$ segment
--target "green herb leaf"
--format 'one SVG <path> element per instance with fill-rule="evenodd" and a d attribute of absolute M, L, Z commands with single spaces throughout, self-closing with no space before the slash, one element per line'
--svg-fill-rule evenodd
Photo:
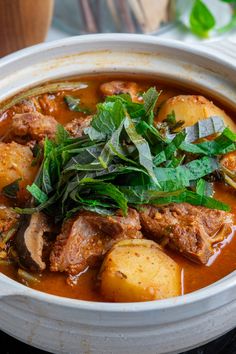
<path fill-rule="evenodd" d="M 130 95 L 128 94 L 121 94 L 119 95 L 109 96 L 106 98 L 106 102 L 115 102 L 119 101 L 123 106 L 126 111 L 127 111 L 131 118 L 139 118 L 145 115 L 146 113 L 145 109 L 144 108 L 144 104 L 139 103 L 135 102 L 132 101 Z"/>
<path fill-rule="evenodd" d="M 225 128 L 225 124 L 222 118 L 217 116 L 213 116 L 203 120 L 200 120 L 195 124 L 191 126 L 185 128 L 184 131 L 186 133 L 186 137 L 185 141 L 188 142 L 194 142 L 200 139 L 216 134 L 223 132 Z"/>
<path fill-rule="evenodd" d="M 142 136 L 137 133 L 134 125 L 132 121 L 128 115 L 126 115 L 126 117 L 124 121 L 124 126 L 127 133 L 130 139 L 137 149 L 139 154 L 139 161 L 142 166 L 146 169 L 150 176 L 157 185 L 159 185 L 159 184 L 153 170 L 154 165 L 153 164 L 153 160 L 149 146 L 147 142 Z"/>
<path fill-rule="evenodd" d="M 171 113 L 167 114 L 167 116 L 165 120 L 169 126 L 172 126 L 176 124 L 176 118 L 175 113 L 172 109 Z"/>
<path fill-rule="evenodd" d="M 51 140 L 50 140 L 46 137 L 44 141 L 44 158 L 46 159 L 47 157 L 55 147 L 55 143 Z"/>
<path fill-rule="evenodd" d="M 236 135 L 224 126 L 222 119 L 218 117 L 211 117 L 183 130 L 176 134 L 169 134 L 168 129 L 176 126 L 174 113 L 168 118 L 170 123 L 164 122 L 165 133 L 160 125 L 156 127 L 152 124 L 153 112 L 158 93 L 152 88 L 145 97 L 144 103 L 133 103 L 129 95 L 120 95 L 107 97 L 105 102 L 99 104 L 97 113 L 92 120 L 92 126 L 87 129 L 86 136 L 75 138 L 70 137 L 62 126 L 58 127 L 55 141 L 45 138 L 43 161 L 35 183 L 27 188 L 35 199 L 35 207 L 22 210 L 18 209 L 21 213 L 31 213 L 42 210 L 53 217 L 56 222 L 72 215 L 77 211 L 84 209 L 99 212 L 107 215 L 119 208 L 126 214 L 128 203 L 138 206 L 144 203 L 187 202 L 197 205 L 203 205 L 212 208 L 228 209 L 224 204 L 209 197 L 212 192 L 211 185 L 201 178 L 209 178 L 214 172 L 219 170 L 219 156 L 228 151 L 236 151 Z M 211 134 L 211 140 L 195 143 L 199 139 L 207 137 Z"/>
<path fill-rule="evenodd" d="M 203 2 L 202 0 L 195 0 L 190 15 L 190 27 L 191 31 L 200 37 L 205 38 L 207 38 L 210 30 L 214 27 L 216 23 L 215 19 L 213 15 L 209 9 Z"/>
<path fill-rule="evenodd" d="M 104 207 L 96 205 L 81 205 L 73 209 L 71 209 L 68 213 L 67 211 L 65 219 L 71 218 L 72 217 L 77 213 L 80 211 L 85 210 L 97 213 L 98 214 L 105 216 L 113 215 L 114 214 L 114 210 Z"/>
<path fill-rule="evenodd" d="M 213 194 L 213 188 L 212 184 L 208 182 L 203 179 L 199 179 L 197 182 L 196 187 L 196 193 L 202 196 L 207 196 L 211 197 Z"/>
<path fill-rule="evenodd" d="M 113 157 L 119 149 L 120 141 L 120 135 L 124 125 L 124 121 L 122 121 L 119 127 L 113 133 L 111 137 L 105 145 L 99 157 L 98 158 L 99 161 L 104 168 L 107 168 L 109 163 L 112 161 Z"/>
<path fill-rule="evenodd" d="M 76 200 L 80 201 L 80 197 L 81 193 L 83 196 L 83 190 L 84 188 L 88 189 L 89 194 L 89 198 L 90 200 L 93 192 L 94 192 L 98 195 L 103 199 L 107 197 L 111 200 L 115 201 L 118 207 L 119 208 L 123 211 L 124 215 L 127 215 L 128 206 L 127 204 L 127 200 L 124 195 L 117 187 L 110 183 L 107 183 L 102 181 L 98 181 L 94 179 L 88 178 L 83 178 L 85 179 L 81 180 L 79 185 L 81 188 L 79 191 L 75 190 L 71 196 Z"/>
<path fill-rule="evenodd" d="M 175 113 L 172 109 L 172 112 L 168 114 L 165 120 L 163 121 L 166 122 L 170 131 L 170 132 L 174 132 L 183 126 L 185 122 L 183 121 L 185 120 L 183 120 L 176 121 L 176 118 Z"/>
<path fill-rule="evenodd" d="M 150 203 L 153 201 L 163 197 L 172 196 L 176 196 L 180 194 L 184 189 L 182 186 L 178 190 L 176 183 L 174 187 L 172 184 L 172 190 L 169 191 L 165 190 L 157 190 L 154 185 L 147 185 L 125 186 L 121 186 L 120 189 L 124 194 L 130 204 L 139 204 L 137 205 Z"/>
<path fill-rule="evenodd" d="M 58 124 L 57 127 L 55 138 L 56 143 L 59 144 L 63 144 L 70 136 L 69 134 L 61 124 Z"/>
<path fill-rule="evenodd" d="M 143 136 L 149 143 L 154 149 L 154 151 L 160 143 L 166 143 L 167 141 L 153 125 L 150 125 L 146 122 L 142 120 L 136 125 L 136 129 L 137 133 Z"/>
<path fill-rule="evenodd" d="M 189 203 L 193 205 L 201 205 L 211 209 L 217 209 L 226 211 L 230 211 L 230 207 L 226 204 L 217 200 L 216 199 L 205 196 L 200 195 L 194 192 L 187 190 L 183 192 L 176 196 L 170 196 L 162 198 L 159 198 L 150 202 L 152 204 L 162 204 L 177 203 L 181 203 L 185 202 Z"/>
<path fill-rule="evenodd" d="M 162 92 L 158 92 L 154 87 L 152 87 L 148 89 L 148 91 L 143 94 L 144 108 L 146 115 L 146 117 L 148 124 L 153 124 L 154 114 L 154 109 L 157 101 L 161 93 Z"/>
<path fill-rule="evenodd" d="M 99 143 L 101 144 L 95 144 L 91 146 L 87 147 L 84 147 L 67 151 L 62 151 L 62 155 L 64 164 L 65 166 L 65 170 L 68 168 L 73 166 L 77 164 L 81 165 L 85 164 L 89 164 L 92 163 L 97 160 L 101 153 L 104 147 L 104 144 Z"/>
<path fill-rule="evenodd" d="M 26 188 L 37 201 L 39 203 L 43 203 L 47 201 L 48 199 L 47 194 L 42 191 L 37 185 L 33 183 L 31 186 L 27 186 L 27 188 Z"/>
<path fill-rule="evenodd" d="M 195 154 L 200 154 L 210 156 L 215 156 L 225 154 L 236 150 L 236 134 L 232 133 L 229 128 L 225 128 L 221 135 L 214 140 L 206 141 L 203 142 L 198 144 L 190 144 L 184 141 L 181 145 L 180 148 L 181 150 Z"/>
<path fill-rule="evenodd" d="M 18 191 L 20 190 L 19 186 L 19 182 L 23 179 L 22 178 L 18 178 L 13 182 L 7 185 L 2 188 L 2 194 L 6 197 L 13 199 L 15 199 L 17 196 Z"/>
<path fill-rule="evenodd" d="M 116 102 L 106 102 L 102 104 L 98 104 L 98 111 L 96 115 L 94 117 L 91 123 L 92 128 L 93 128 L 98 132 L 104 134 L 109 137 L 111 136 L 111 135 L 120 125 L 125 116 L 123 104 L 119 101 L 114 101 Z"/>
<path fill-rule="evenodd" d="M 203 177 L 215 171 L 219 168 L 219 164 L 216 159 L 208 157 L 204 157 L 198 160 L 194 160 L 184 165 L 179 166 L 175 168 L 164 168 L 158 167 L 153 170 L 159 182 L 168 181 L 172 180 L 177 182 L 176 183 L 181 181 L 183 186 L 190 186 L 190 181 L 193 181 Z"/>
<path fill-rule="evenodd" d="M 64 99 L 68 106 L 71 111 L 84 113 L 85 114 L 89 114 L 92 112 L 87 108 L 82 108 L 80 105 L 80 99 L 68 95 L 64 97 Z"/>
<path fill-rule="evenodd" d="M 87 134 L 92 141 L 100 141 L 104 140 L 104 142 L 106 138 L 106 134 L 98 131 L 94 128 L 91 126 L 84 129 L 84 134 Z"/>
<path fill-rule="evenodd" d="M 41 144 L 35 143 L 34 147 L 32 149 L 33 156 L 34 158 L 31 164 L 32 167 L 37 165 L 40 161 L 43 155 L 43 150 L 41 146 L 39 145 Z"/>
<path fill-rule="evenodd" d="M 186 135 L 186 134 L 182 132 L 179 132 L 174 138 L 169 145 L 154 158 L 154 164 L 157 166 L 169 159 L 170 159 L 185 139 Z"/>

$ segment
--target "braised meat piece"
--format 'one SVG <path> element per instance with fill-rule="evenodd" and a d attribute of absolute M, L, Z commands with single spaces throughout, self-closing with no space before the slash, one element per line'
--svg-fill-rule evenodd
<path fill-rule="evenodd" d="M 58 124 L 54 118 L 50 116 L 46 116 L 38 112 L 34 112 L 30 113 L 17 114 L 13 117 L 11 129 L 11 137 L 15 140 L 23 139 L 24 141 L 29 140 L 34 140 L 39 141 L 43 140 L 46 136 L 50 139 L 54 138 L 56 132 L 56 128 Z"/>
<path fill-rule="evenodd" d="M 232 232 L 232 221 L 231 214 L 218 210 L 210 209 L 200 206 L 194 206 L 187 203 L 173 204 L 175 203 L 164 206 L 144 206 L 140 214 L 140 219 L 143 231 L 145 236 L 154 240 L 163 245 L 167 245 L 183 254 L 186 257 L 196 262 L 206 264 L 213 253 L 213 249 L 212 247 L 216 242 L 220 242 Z"/>
<path fill-rule="evenodd" d="M 138 214 L 134 209 L 129 209 L 127 217 L 122 216 L 120 212 L 113 216 L 102 216 L 93 212 L 80 212 L 78 215 L 64 223 L 61 233 L 57 238 L 52 250 L 50 257 L 50 267 L 51 271 L 55 271 L 66 272 L 70 275 L 75 275 L 83 271 L 89 266 L 95 265 L 112 246 L 116 242 L 123 239 L 143 238 L 140 231 L 141 227 Z"/>
<path fill-rule="evenodd" d="M 121 94 L 126 93 L 130 94 L 132 101 L 136 102 L 140 102 L 142 99 L 139 95 L 140 89 L 137 83 L 128 81 L 122 81 L 116 80 L 114 81 L 108 82 L 101 85 L 100 88 L 101 91 L 104 96 L 108 96 Z"/>
<path fill-rule="evenodd" d="M 5 205 L 0 205 L 0 234 L 7 232 L 18 222 L 19 218 L 19 214 L 16 213 L 12 208 L 4 206 Z"/>
<path fill-rule="evenodd" d="M 60 105 L 57 104 L 56 97 L 58 95 L 62 93 L 60 92 L 55 95 L 56 94 L 44 94 L 39 97 L 37 101 L 38 101 L 38 105 L 43 114 L 47 115 L 48 114 L 53 114 L 59 110 L 60 109 Z"/>
<path fill-rule="evenodd" d="M 14 111 L 15 115 L 16 114 L 28 113 L 37 111 L 38 107 L 38 104 L 36 99 L 35 98 L 32 98 L 28 99 L 24 99 L 19 103 L 11 108 L 10 110 Z"/>
<path fill-rule="evenodd" d="M 74 119 L 70 122 L 66 124 L 65 128 L 71 136 L 76 137 L 81 137 L 83 134 L 84 129 L 88 127 L 93 117 L 92 115 L 85 117 L 78 117 Z"/>

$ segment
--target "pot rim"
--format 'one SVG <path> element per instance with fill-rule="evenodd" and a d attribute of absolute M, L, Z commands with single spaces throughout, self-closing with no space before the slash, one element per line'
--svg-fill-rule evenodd
<path fill-rule="evenodd" d="M 74 36 L 35 45 L 19 50 L 0 59 L 0 69 L 6 65 L 18 60 L 26 58 L 33 54 L 45 52 L 61 47 L 70 47 L 74 44 L 82 43 L 91 44 L 99 40 L 103 44 L 113 44 L 125 42 L 134 44 L 157 45 L 161 47 L 173 49 L 187 53 L 203 59 L 210 60 L 222 65 L 227 65 L 228 69 L 232 70 L 236 68 L 236 63 L 233 63 L 231 58 L 223 53 L 218 53 L 212 47 L 207 44 L 201 45 L 184 42 L 177 40 L 161 38 L 155 37 L 151 35 L 137 34 L 125 34 L 111 33 L 107 34 L 101 33 L 103 34 L 90 34 Z M 218 40 L 219 47 L 230 41 L 226 40 Z M 136 53 L 143 53 L 141 51 Z M 93 50 L 89 51 L 93 53 Z"/>
<path fill-rule="evenodd" d="M 206 287 L 185 295 L 167 299 L 144 302 L 122 303 L 116 303 L 98 302 L 66 298 L 42 292 L 25 286 L 7 276 L 0 274 L 0 283 L 3 282 L 5 286 L 9 285 L 12 289 L 12 296 L 17 295 L 23 295 L 49 303 L 55 304 L 60 306 L 92 311 L 107 312 L 138 312 L 169 309 L 199 302 L 214 296 L 219 296 L 224 292 L 229 291 L 236 286 L 236 272 L 232 272 L 227 276 L 212 284 Z M 179 41 L 163 39 L 147 35 L 133 34 L 119 34 L 114 33 L 110 34 L 94 34 L 70 37 L 46 43 L 36 45 L 16 52 L 0 59 L 0 71 L 4 66 L 16 62 L 20 59 L 26 59 L 32 55 L 35 55 L 62 47 L 70 47 L 74 44 L 84 43 L 88 44 L 92 44 L 97 41 L 101 41 L 101 46 L 124 42 L 136 45 L 141 44 L 153 46 L 153 50 L 155 45 L 163 48 L 180 51 L 190 54 L 202 59 L 214 62 L 232 71 L 236 69 L 236 64 L 226 55 L 218 55 L 210 47 L 183 43 Z"/>

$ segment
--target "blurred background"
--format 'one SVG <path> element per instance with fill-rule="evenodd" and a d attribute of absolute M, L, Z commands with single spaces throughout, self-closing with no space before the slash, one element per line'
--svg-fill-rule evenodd
<path fill-rule="evenodd" d="M 75 35 L 97 33 L 143 33 L 190 42 L 199 42 L 214 41 L 221 38 L 229 38 L 236 41 L 236 0 L 0 0 L 0 20 L 1 24 L 0 39 L 0 57 L 25 47 L 45 41 L 49 41 Z"/>
<path fill-rule="evenodd" d="M 236 25 L 236 1 L 224 0 L 56 0 L 52 25 L 52 29 L 49 33 L 48 40 L 58 37 L 64 36 L 91 33 L 112 32 L 135 33 L 142 33 L 163 36 L 167 38 L 172 38 L 180 40 L 191 41 L 213 40 L 226 35 L 232 35 Z"/>

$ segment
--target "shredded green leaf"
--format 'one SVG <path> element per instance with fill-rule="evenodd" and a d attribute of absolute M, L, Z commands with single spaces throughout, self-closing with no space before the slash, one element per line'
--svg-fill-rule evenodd
<path fill-rule="evenodd" d="M 186 142 L 194 142 L 198 140 L 212 135 L 222 133 L 225 128 L 225 124 L 222 118 L 221 118 L 217 116 L 212 116 L 214 117 L 209 117 L 208 119 L 200 120 L 195 124 L 191 126 L 185 128 L 184 131 L 186 134 Z"/>
<path fill-rule="evenodd" d="M 197 182 L 196 189 L 196 193 L 202 196 L 207 196 L 211 197 L 213 194 L 213 188 L 212 184 L 208 182 L 203 179 L 199 179 Z"/>
<path fill-rule="evenodd" d="M 41 190 L 40 189 L 36 184 L 32 184 L 31 186 L 27 186 L 27 189 L 36 200 L 39 203 L 43 203 L 47 201 L 48 199 L 47 194 L 45 193 Z"/>
<path fill-rule="evenodd" d="M 18 178 L 13 182 L 7 185 L 2 188 L 2 193 L 5 197 L 9 198 L 14 199 L 17 197 L 17 193 L 18 193 L 20 189 L 19 187 L 19 183 L 22 179 L 23 178 Z"/>
<path fill-rule="evenodd" d="M 222 155 L 229 151 L 236 151 L 236 135 L 227 128 L 220 117 L 211 117 L 190 127 L 184 128 L 180 124 L 176 133 L 172 134 L 177 122 L 173 113 L 164 123 L 157 126 L 153 123 L 154 110 L 159 94 L 153 87 L 143 94 L 144 103 L 136 103 L 132 101 L 129 95 L 125 94 L 107 97 L 104 102 L 97 104 L 97 111 L 92 120 L 91 126 L 85 130 L 85 135 L 79 138 L 71 138 L 62 126 L 58 125 L 56 136 L 54 140 L 45 139 L 43 161 L 37 178 L 33 184 L 27 188 L 34 198 L 35 202 L 32 208 L 21 209 L 17 208 L 17 212 L 28 214 L 42 210 L 53 217 L 57 221 L 64 219 L 83 209 L 97 212 L 103 215 L 109 215 L 119 208 L 125 216 L 127 212 L 128 205 L 138 206 L 149 203 L 155 204 L 188 202 L 194 205 L 203 205 L 209 208 L 229 210 L 228 206 L 223 203 L 212 198 L 213 193 L 212 186 L 208 181 L 221 172 L 219 160 Z"/>
<path fill-rule="evenodd" d="M 148 89 L 148 91 L 143 94 L 144 108 L 146 116 L 146 121 L 147 119 L 148 124 L 153 124 L 154 114 L 154 109 L 157 101 L 161 93 L 162 92 L 157 92 L 157 90 L 153 87 L 152 87 Z"/>
<path fill-rule="evenodd" d="M 57 145 L 58 143 L 58 145 L 62 143 L 67 139 L 69 138 L 69 134 L 64 128 L 62 125 L 58 124 L 56 134 L 55 141 Z"/>
<path fill-rule="evenodd" d="M 65 101 L 67 104 L 70 110 L 76 112 L 80 112 L 85 114 L 89 114 L 92 112 L 87 108 L 82 108 L 80 105 L 80 99 L 68 95 L 64 97 Z"/>
<path fill-rule="evenodd" d="M 153 180 L 157 185 L 159 184 L 154 173 L 153 169 L 154 167 L 153 160 L 149 146 L 146 140 L 140 135 L 137 132 L 134 124 L 128 115 L 127 115 L 124 122 L 124 126 L 127 133 L 130 139 L 137 149 L 139 153 L 139 159 L 140 165 L 141 165 L 146 169 Z"/>
<path fill-rule="evenodd" d="M 169 113 L 164 121 L 165 122 L 168 124 L 170 132 L 174 132 L 183 126 L 184 122 L 183 120 L 178 120 L 177 122 L 176 118 L 175 113 L 173 110 L 171 113 Z"/>

